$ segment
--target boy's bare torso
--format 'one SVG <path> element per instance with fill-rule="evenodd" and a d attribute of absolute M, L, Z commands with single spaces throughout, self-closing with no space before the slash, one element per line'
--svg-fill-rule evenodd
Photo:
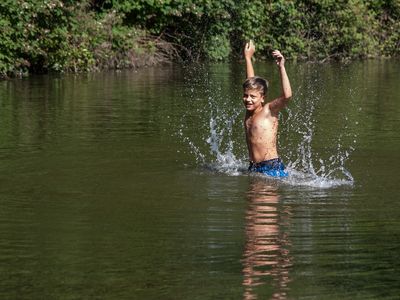
<path fill-rule="evenodd" d="M 274 116 L 270 110 L 268 103 L 258 113 L 246 114 L 244 123 L 246 134 L 246 140 L 249 153 L 249 157 L 252 162 L 258 162 L 278 158 L 277 147 L 278 118 L 278 116 Z"/>
<path fill-rule="evenodd" d="M 278 158 L 277 145 L 278 121 L 279 111 L 285 107 L 292 96 L 292 93 L 289 80 L 285 68 L 285 60 L 282 54 L 278 50 L 274 50 L 272 54 L 278 67 L 281 81 L 281 95 L 269 102 L 266 101 L 266 92 L 268 88 L 267 82 L 263 79 L 259 77 L 255 77 L 254 69 L 252 63 L 252 57 L 255 51 L 255 47 L 252 41 L 245 45 L 244 54 L 246 65 L 246 80 L 243 86 L 244 90 L 243 97 L 243 101 L 246 108 L 246 114 L 244 124 L 246 135 L 246 140 L 249 153 L 249 159 L 255 163 Z"/>

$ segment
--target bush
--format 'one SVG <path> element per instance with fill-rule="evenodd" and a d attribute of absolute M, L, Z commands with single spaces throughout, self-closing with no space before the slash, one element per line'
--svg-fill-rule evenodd
<path fill-rule="evenodd" d="M 400 54 L 400 2 L 396 0 L 280 0 L 268 1 L 254 0 L 250 2 L 242 0 L 35 0 L 2 0 L 0 6 L 0 76 L 28 74 L 28 72 L 71 71 L 75 72 L 90 71 L 107 68 L 123 68 L 156 63 L 179 57 L 188 60 L 209 60 L 218 61 L 240 56 L 244 42 L 250 38 L 256 41 L 258 55 L 268 57 L 273 49 L 281 49 L 288 58 L 324 61 L 330 59 L 363 58 L 381 56 L 395 56 Z"/>
<path fill-rule="evenodd" d="M 384 55 L 399 55 L 399 2 L 395 0 L 377 0 L 373 1 L 357 0 L 342 1 L 330 0 L 285 0 L 267 1 L 255 0 L 250 2 L 242 0 L 205 0 L 201 1 L 189 0 L 166 0 L 162 1 L 140 0 L 105 0 L 102 6 L 108 9 L 112 8 L 124 14 L 126 23 L 146 29 L 157 35 L 163 35 L 172 42 L 178 45 L 187 58 L 195 60 L 201 59 L 222 60 L 232 55 L 240 55 L 244 41 L 251 38 L 255 40 L 259 51 L 263 56 L 269 56 L 273 49 L 282 49 L 287 56 L 297 59 L 325 60 L 333 58 L 363 58 Z"/>
<path fill-rule="evenodd" d="M 133 1 L 129 0 L 106 0 L 102 5 L 103 10 L 113 9 L 124 14 L 125 25 L 126 24 L 148 30 L 152 34 L 165 37 L 179 48 L 181 53 L 184 58 L 192 60 L 197 60 L 202 58 L 214 60 L 222 60 L 228 58 L 231 53 L 231 49 L 230 32 L 235 28 L 232 18 L 232 14 L 236 9 L 236 1 L 232 0 L 205 0 L 201 1 L 193 0 L 168 0 L 162 1 L 140 0 Z"/>
<path fill-rule="evenodd" d="M 68 71 L 77 72 L 84 72 L 107 68 L 122 68 L 154 63 L 175 56 L 174 49 L 167 43 L 162 40 L 153 38 L 144 31 L 123 25 L 122 16 L 111 10 L 101 14 L 95 12 L 89 5 L 89 1 L 33 0 L 6 0 L 0 3 L 0 25 L 3 29 L 0 33 L 0 76 L 21 75 L 31 72 L 44 72 L 53 71 L 64 72 Z M 147 51 L 151 48 L 156 50 Z"/>

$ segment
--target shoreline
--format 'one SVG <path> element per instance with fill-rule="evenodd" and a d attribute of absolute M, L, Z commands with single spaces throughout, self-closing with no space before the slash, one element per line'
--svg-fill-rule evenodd
<path fill-rule="evenodd" d="M 194 61 L 184 61 L 165 58 L 164 60 L 152 58 L 151 59 L 137 63 L 133 59 L 131 66 L 119 67 L 109 67 L 99 68 L 97 67 L 90 70 L 80 71 L 58 71 L 50 70 L 43 72 L 27 72 L 15 74 L 12 76 L 0 76 L 0 81 L 3 81 L 17 79 L 28 78 L 32 76 L 51 75 L 57 76 L 70 75 L 95 74 L 101 73 L 131 71 L 140 71 L 140 70 L 152 67 L 160 67 L 170 65 L 176 65 L 181 66 L 193 64 L 220 64 L 229 63 L 233 61 L 237 61 L 242 64 L 244 59 L 240 58 L 221 61 L 215 61 L 205 60 L 196 62 Z M 373 61 L 379 61 L 400 60 L 400 56 L 394 56 L 390 57 L 386 56 L 378 56 L 374 57 L 353 59 L 348 58 L 332 59 L 312 60 L 304 59 L 292 59 L 288 58 L 287 61 L 293 64 L 320 65 L 340 64 L 347 65 L 354 63 Z M 256 59 L 260 62 L 268 62 L 269 58 L 263 58 Z"/>

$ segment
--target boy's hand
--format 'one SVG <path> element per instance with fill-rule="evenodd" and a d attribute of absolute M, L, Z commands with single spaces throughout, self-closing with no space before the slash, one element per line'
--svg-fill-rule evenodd
<path fill-rule="evenodd" d="M 251 59 L 251 58 L 255 52 L 255 46 L 252 40 L 250 40 L 250 41 L 246 43 L 244 50 L 244 55 L 246 59 Z"/>
<path fill-rule="evenodd" d="M 280 67 L 284 66 L 285 60 L 284 56 L 283 56 L 279 50 L 274 50 L 272 53 L 273 57 L 275 58 L 276 64 Z"/>

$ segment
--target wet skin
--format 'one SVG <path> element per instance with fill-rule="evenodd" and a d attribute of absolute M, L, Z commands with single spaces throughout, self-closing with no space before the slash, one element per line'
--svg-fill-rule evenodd
<path fill-rule="evenodd" d="M 246 135 L 246 139 L 250 160 L 254 162 L 259 162 L 279 157 L 278 156 L 276 145 L 276 140 L 278 128 L 278 115 L 271 111 L 268 103 L 264 105 L 265 97 L 257 90 L 251 89 L 249 90 L 245 90 L 243 96 L 243 102 L 246 109 L 246 113 L 244 122 Z"/>

